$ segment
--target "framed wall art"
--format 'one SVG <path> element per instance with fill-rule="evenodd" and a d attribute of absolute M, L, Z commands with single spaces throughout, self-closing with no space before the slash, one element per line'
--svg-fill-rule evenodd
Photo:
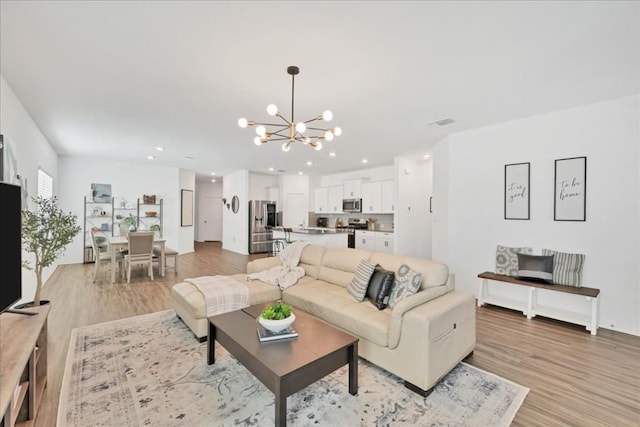
<path fill-rule="evenodd" d="M 505 165 L 504 180 L 504 218 L 510 220 L 530 220 L 530 163 L 523 163 L 509 164 Z"/>
<path fill-rule="evenodd" d="M 587 157 L 579 157 L 559 159 L 555 160 L 554 185 L 554 221 L 586 221 L 586 169 Z"/>
<path fill-rule="evenodd" d="M 181 189 L 181 226 L 184 227 L 193 226 L 193 191 L 191 190 Z"/>

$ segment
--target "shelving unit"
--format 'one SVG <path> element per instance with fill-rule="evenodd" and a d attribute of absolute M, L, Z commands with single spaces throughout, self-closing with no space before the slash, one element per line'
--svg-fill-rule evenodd
<path fill-rule="evenodd" d="M 39 313 L 33 316 L 8 313 L 1 314 L 3 318 L 1 323 L 0 342 L 0 358 L 3 362 L 0 366 L 0 387 L 3 391 L 0 395 L 0 410 L 3 415 L 1 426 L 34 425 L 42 398 L 47 382 L 47 321 L 50 305 L 46 305 L 27 309 Z"/>
<path fill-rule="evenodd" d="M 125 218 L 129 217 L 130 214 L 134 214 L 137 215 L 138 209 L 138 205 L 134 206 L 125 202 L 123 207 L 124 198 L 122 201 L 116 202 L 115 196 L 112 200 L 113 224 L 112 235 L 117 236 L 121 235 L 121 226 Z M 117 218 L 120 214 L 123 218 L 119 219 Z M 136 220 L 136 226 L 138 225 Z"/>
<path fill-rule="evenodd" d="M 150 230 L 152 226 L 156 225 L 159 226 L 160 230 L 154 230 L 159 237 L 163 237 L 163 200 L 159 199 L 158 203 L 144 203 L 139 199 L 137 199 L 137 210 L 138 224 L 137 226 L 139 230 Z M 148 215 L 147 212 L 156 212 L 155 216 Z"/>
<path fill-rule="evenodd" d="M 91 239 L 91 229 L 99 229 L 101 235 L 107 236 L 113 233 L 113 198 L 108 202 L 96 202 L 84 196 L 84 233 L 83 262 L 87 263 L 95 261 Z"/>

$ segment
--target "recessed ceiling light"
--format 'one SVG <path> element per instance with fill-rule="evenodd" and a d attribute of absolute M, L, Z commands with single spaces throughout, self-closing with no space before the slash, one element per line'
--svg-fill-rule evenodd
<path fill-rule="evenodd" d="M 211 172 L 211 175 L 214 176 L 217 174 L 215 172 Z"/>
<path fill-rule="evenodd" d="M 306 164 L 308 166 L 312 166 L 313 163 L 311 161 L 307 161 Z"/>
<path fill-rule="evenodd" d="M 430 155 L 429 154 L 425 154 L 424 157 L 424 159 L 429 159 L 430 157 Z"/>
<path fill-rule="evenodd" d="M 185 155 L 184 158 L 184 159 L 189 160 L 194 160 L 194 157 L 189 155 Z"/>
<path fill-rule="evenodd" d="M 164 147 L 161 147 L 159 146 L 154 148 L 158 151 L 163 151 L 165 150 Z"/>
<path fill-rule="evenodd" d="M 330 152 L 329 155 L 331 157 L 335 157 L 336 155 L 336 153 L 334 152 Z"/>
<path fill-rule="evenodd" d="M 300 171 L 299 170 L 298 175 L 303 175 L 303 173 L 304 172 Z"/>
<path fill-rule="evenodd" d="M 146 157 L 148 158 L 146 159 L 153 160 L 155 159 L 155 156 L 150 155 Z"/>
<path fill-rule="evenodd" d="M 216 182 L 216 179 L 211 179 L 211 182 L 214 183 Z"/>
<path fill-rule="evenodd" d="M 362 159 L 362 163 L 366 164 L 367 162 L 368 164 L 368 160 L 366 159 Z"/>
<path fill-rule="evenodd" d="M 268 170 L 272 172 L 274 171 L 274 168 L 272 167 L 271 166 Z"/>

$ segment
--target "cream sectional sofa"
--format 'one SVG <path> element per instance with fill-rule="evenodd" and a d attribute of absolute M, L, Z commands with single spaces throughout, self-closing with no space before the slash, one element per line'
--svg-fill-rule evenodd
<path fill-rule="evenodd" d="M 359 338 L 359 356 L 402 378 L 407 387 L 424 395 L 428 394 L 441 378 L 474 350 L 476 337 L 475 300 L 473 293 L 454 291 L 454 278 L 446 265 L 429 260 L 346 248 L 331 248 L 315 245 L 307 245 L 302 252 L 299 265 L 305 269 L 306 275 L 293 286 L 281 291 L 277 286 L 257 281 L 247 281 L 245 273 L 230 276 L 249 287 L 251 304 L 281 299 Z M 345 289 L 362 259 L 367 259 L 387 270 L 396 271 L 403 262 L 423 275 L 423 283 L 419 292 L 400 301 L 391 309 L 378 310 L 368 299 L 358 303 Z M 195 286 L 182 281 L 171 289 L 176 312 L 200 339 L 207 336 L 208 326 L 203 296 Z M 247 274 L 262 271 L 280 264 L 279 257 L 257 259 L 248 263 Z"/>

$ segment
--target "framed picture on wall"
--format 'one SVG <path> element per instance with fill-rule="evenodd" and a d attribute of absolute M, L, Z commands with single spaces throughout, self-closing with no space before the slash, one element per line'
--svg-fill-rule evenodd
<path fill-rule="evenodd" d="M 509 164 L 505 165 L 504 180 L 504 218 L 508 220 L 530 220 L 530 162 L 523 163 Z"/>
<path fill-rule="evenodd" d="M 554 221 L 586 221 L 586 165 L 587 157 L 579 157 L 559 159 L 555 160 L 554 185 Z"/>
<path fill-rule="evenodd" d="M 181 226 L 184 227 L 193 226 L 193 191 L 191 190 L 181 189 Z"/>

